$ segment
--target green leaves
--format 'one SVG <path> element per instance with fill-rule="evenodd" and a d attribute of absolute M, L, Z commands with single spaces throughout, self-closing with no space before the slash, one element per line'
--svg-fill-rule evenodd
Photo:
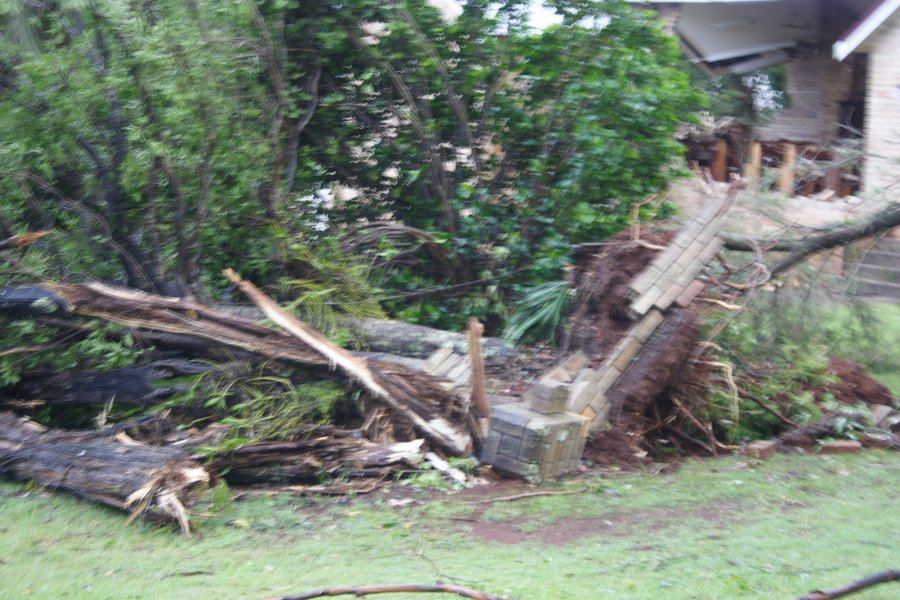
<path fill-rule="evenodd" d="M 574 293 L 566 281 L 556 281 L 540 285 L 525 291 L 522 297 L 515 305 L 514 311 L 508 322 L 503 334 L 505 338 L 513 342 L 517 342 L 527 338 L 531 340 L 548 341 L 555 346 L 559 327 Z"/>

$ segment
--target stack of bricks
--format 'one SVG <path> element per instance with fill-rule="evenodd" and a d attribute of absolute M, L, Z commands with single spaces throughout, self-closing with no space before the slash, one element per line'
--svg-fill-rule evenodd
<path fill-rule="evenodd" d="M 556 478 L 578 467 L 584 447 L 589 423 L 584 417 L 566 411 L 569 394 L 569 385 L 561 382 L 547 379 L 541 381 L 524 395 L 523 402 L 499 405 L 492 408 L 489 431 L 481 453 L 481 460 L 502 472 L 544 480 Z"/>
<path fill-rule="evenodd" d="M 632 300 L 628 313 L 637 321 L 653 308 L 664 311 L 674 303 L 686 304 L 690 301 L 691 285 L 708 262 L 722 249 L 723 241 L 717 236 L 723 225 L 722 214 L 728 201 L 727 197 L 714 201 L 700 212 L 694 219 L 682 228 L 666 249 L 655 258 L 653 262 L 630 283 L 628 292 Z"/>
<path fill-rule="evenodd" d="M 424 371 L 433 376 L 443 379 L 442 387 L 449 391 L 462 394 L 470 393 L 472 369 L 471 359 L 469 355 L 456 352 L 452 344 L 448 344 L 435 351 L 424 361 Z"/>

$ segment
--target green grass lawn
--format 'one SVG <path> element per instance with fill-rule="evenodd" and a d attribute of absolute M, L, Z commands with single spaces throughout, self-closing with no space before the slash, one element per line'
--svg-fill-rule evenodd
<path fill-rule="evenodd" d="M 0 482 L 0 598 L 155 598 L 259 599 L 328 586 L 353 584 L 450 582 L 520 599 L 794 598 L 812 589 L 834 587 L 877 571 L 900 566 L 896 542 L 900 513 L 896 485 L 900 478 L 900 453 L 872 451 L 839 457 L 780 455 L 759 464 L 736 458 L 690 462 L 671 475 L 588 476 L 544 489 L 588 489 L 587 493 L 490 504 L 472 504 L 486 496 L 462 493 L 398 507 L 388 501 L 397 494 L 381 492 L 359 499 L 313 500 L 283 495 L 236 502 L 213 517 L 196 517 L 200 532 L 192 539 L 141 522 L 125 528 L 123 514 L 68 497 Z M 854 597 L 863 600 L 900 598 L 900 586 L 890 583 Z M 396 595 L 391 598 L 424 598 L 433 596 Z"/>

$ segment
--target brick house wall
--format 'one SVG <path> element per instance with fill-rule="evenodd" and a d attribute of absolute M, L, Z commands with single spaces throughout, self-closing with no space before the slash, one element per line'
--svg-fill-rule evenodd
<path fill-rule="evenodd" d="M 825 122 L 826 108 L 826 97 L 824 86 L 830 60 L 821 54 L 796 58 L 786 64 L 787 91 L 792 105 L 780 111 L 766 124 L 757 131 L 757 138 L 761 141 L 778 141 L 783 140 L 824 144 L 830 136 Z"/>
<path fill-rule="evenodd" d="M 895 14 L 871 39 L 868 45 L 869 61 L 866 107 L 866 135 L 865 148 L 867 156 L 864 174 L 864 187 L 866 191 L 875 193 L 891 191 L 895 194 L 900 190 L 900 15 Z"/>

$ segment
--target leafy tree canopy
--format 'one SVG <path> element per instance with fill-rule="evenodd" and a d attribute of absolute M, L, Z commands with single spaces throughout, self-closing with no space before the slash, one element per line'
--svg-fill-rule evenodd
<path fill-rule="evenodd" d="M 98 278 L 162 293 L 222 294 L 219 270 L 229 266 L 273 289 L 280 280 L 313 280 L 323 261 L 310 259 L 309 247 L 329 255 L 350 250 L 375 262 L 374 283 L 393 290 L 393 309 L 404 316 L 445 325 L 462 323 L 461 316 L 498 317 L 511 291 L 560 277 L 573 243 L 606 237 L 626 225 L 632 204 L 665 187 L 669 163 L 680 152 L 672 133 L 700 100 L 691 89 L 676 43 L 653 20 L 618 1 L 560 0 L 546 3 L 564 16 L 562 23 L 539 32 L 527 27 L 527 2 L 465 1 L 460 16 L 450 23 L 427 1 L 228 0 L 46 1 L 0 3 L 5 32 L 0 42 L 0 227 L 6 235 L 37 228 L 54 230 L 38 247 L 0 265 L 0 277 Z M 438 295 L 422 292 L 439 285 L 453 285 Z"/>

